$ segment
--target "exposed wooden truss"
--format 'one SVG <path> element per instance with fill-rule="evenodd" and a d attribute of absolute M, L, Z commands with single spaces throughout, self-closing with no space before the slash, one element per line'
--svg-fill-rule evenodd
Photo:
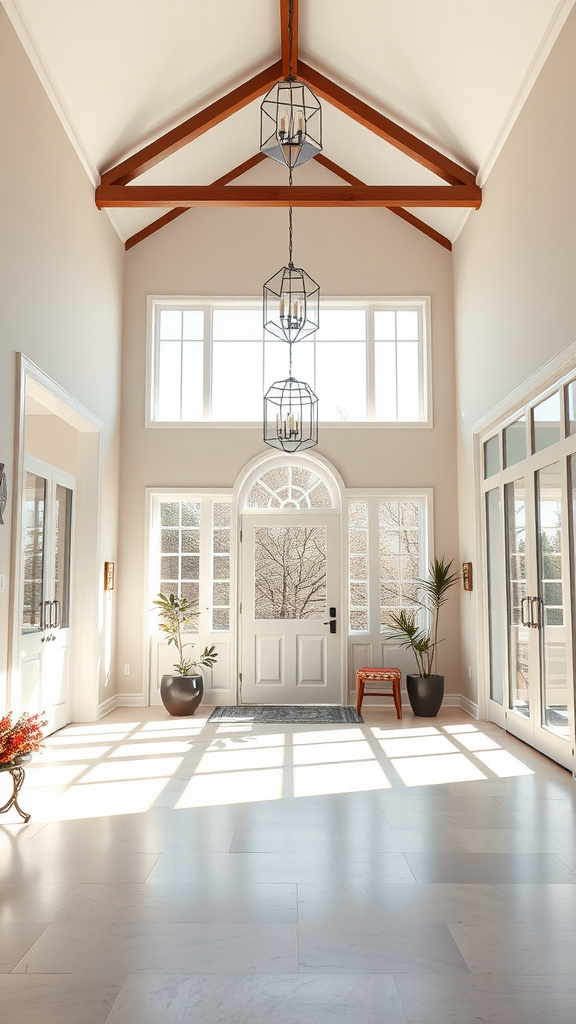
<path fill-rule="evenodd" d="M 136 186 L 101 185 L 96 190 L 96 204 L 98 208 L 187 207 L 439 207 L 461 207 L 478 209 L 481 204 L 481 190 L 477 185 L 439 186 L 288 186 L 266 185 L 246 186 L 206 186 L 158 185 Z"/>
<path fill-rule="evenodd" d="M 280 0 L 281 42 L 281 59 L 220 99 L 104 173 L 96 192 L 97 207 L 170 207 L 169 211 L 126 241 L 125 248 L 130 248 L 182 214 L 187 209 L 197 206 L 288 206 L 361 207 L 384 206 L 446 248 L 451 249 L 451 241 L 410 213 L 405 207 L 479 207 L 483 197 L 473 174 L 346 90 L 298 59 L 298 0 Z M 292 70 L 321 97 L 441 178 L 447 186 L 368 186 L 321 154 L 316 159 L 347 182 L 348 186 L 281 187 L 263 186 L 226 186 L 230 182 L 264 158 L 259 154 L 207 186 L 129 186 L 130 182 L 264 93 L 278 81 L 288 76 L 290 69 L 289 19 L 292 8 Z"/>
<path fill-rule="evenodd" d="M 289 30 L 290 6 L 292 6 L 292 68 L 295 73 L 298 60 L 298 0 L 285 0 L 280 0 L 281 36 L 281 50 L 282 78 L 287 79 L 290 73 L 290 47 Z"/>
<path fill-rule="evenodd" d="M 445 236 L 417 217 L 400 207 L 389 207 L 390 212 L 396 215 L 450 251 L 452 251 L 452 242 Z M 322 152 L 315 157 L 316 161 L 338 176 L 352 185 L 363 186 L 365 183 L 353 175 L 328 158 Z"/>
<path fill-rule="evenodd" d="M 127 239 L 125 243 L 126 251 L 156 232 L 175 219 L 187 212 L 187 208 L 180 207 L 171 210 L 142 229 Z M 452 244 L 450 240 L 426 223 L 404 209 L 396 207 L 390 207 L 390 212 L 398 216 L 451 252 Z M 315 157 L 316 161 L 344 180 L 353 185 L 363 186 L 364 182 L 351 174 L 321 153 Z M 259 153 L 248 160 L 214 182 L 214 185 L 224 185 L 238 177 L 266 158 L 263 153 Z"/>
<path fill-rule="evenodd" d="M 278 61 L 200 112 L 101 175 L 101 185 L 125 185 L 166 158 L 262 95 L 281 78 L 281 61 Z"/>
<path fill-rule="evenodd" d="M 125 243 L 125 249 L 126 251 L 134 246 L 183 214 L 187 212 L 188 207 L 178 207 L 169 211 L 127 239 Z M 258 153 L 212 183 L 215 186 L 223 186 L 242 175 L 267 158 L 263 153 L 259 152 Z"/>
<path fill-rule="evenodd" d="M 468 171 L 379 112 L 300 60 L 297 66 L 298 78 L 305 82 L 321 97 L 431 171 L 450 184 L 475 184 L 475 175 Z"/>

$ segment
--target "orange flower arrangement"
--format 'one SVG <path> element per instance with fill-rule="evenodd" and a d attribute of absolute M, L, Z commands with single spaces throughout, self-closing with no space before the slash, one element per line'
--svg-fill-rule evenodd
<path fill-rule="evenodd" d="M 0 719 L 0 765 L 9 762 L 22 755 L 42 750 L 43 729 L 47 724 L 47 719 L 42 718 L 41 714 L 32 714 L 25 712 L 12 724 L 12 712 L 10 712 Z"/>

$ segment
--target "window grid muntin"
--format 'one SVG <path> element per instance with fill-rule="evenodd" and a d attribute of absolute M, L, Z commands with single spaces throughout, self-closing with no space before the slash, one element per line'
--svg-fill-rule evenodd
<path fill-rule="evenodd" d="M 348 542 L 349 578 L 349 632 L 353 634 L 369 632 L 370 628 L 369 558 L 369 515 L 368 500 L 351 500 L 348 507 L 349 517 L 349 538 Z M 365 585 L 365 598 L 363 602 L 358 600 L 360 593 L 358 588 Z M 361 558 L 364 563 L 364 575 L 358 573 Z"/>
<path fill-rule="evenodd" d="M 159 515 L 160 525 L 159 590 L 168 597 L 171 592 L 179 598 L 186 596 L 196 608 L 199 604 L 200 572 L 200 547 L 201 505 L 199 501 L 190 501 L 182 500 L 170 501 L 166 500 L 159 503 L 160 509 Z M 198 619 L 196 616 L 185 631 L 198 633 Z M 175 570 L 173 576 L 163 572 L 169 568 Z M 168 565 L 168 558 L 172 564 Z"/>
<path fill-rule="evenodd" d="M 345 302 L 327 299 L 322 305 L 325 310 L 366 309 L 367 332 L 366 351 L 366 420 L 323 421 L 325 425 L 342 422 L 351 424 L 378 423 L 395 426 L 429 422 L 428 392 L 430 387 L 430 373 L 428 352 L 429 312 L 427 299 L 415 298 L 382 299 L 359 303 L 356 299 Z M 155 313 L 152 317 L 153 335 L 151 342 L 152 387 L 149 425 L 174 423 L 195 426 L 205 422 L 220 422 L 211 419 L 212 384 L 212 322 L 213 312 L 220 309 L 234 309 L 259 308 L 259 303 L 240 299 L 235 303 L 223 300 L 217 300 L 205 305 L 200 302 L 188 301 L 184 297 L 173 302 L 168 299 L 151 299 Z M 159 314 L 163 309 L 196 310 L 204 312 L 205 335 L 204 340 L 204 386 L 203 419 L 170 421 L 158 418 L 159 390 L 159 362 L 157 348 L 159 333 Z M 375 420 L 374 313 L 381 310 L 416 311 L 418 315 L 418 420 Z M 237 422 L 247 426 L 260 421 L 259 420 L 223 421 L 229 423 Z M 263 354 L 262 367 L 263 394 L 264 392 L 265 356 Z M 264 339 L 263 351 L 268 340 Z M 308 381 L 315 388 L 315 382 Z"/>
<path fill-rule="evenodd" d="M 397 613 L 401 610 L 413 611 L 416 607 L 417 592 L 416 581 L 421 575 L 423 528 L 422 516 L 423 508 L 418 500 L 384 500 L 379 502 L 378 510 L 379 528 L 379 549 L 380 629 L 385 632 L 390 613 Z M 395 602 L 384 602 L 385 588 L 396 590 L 398 596 Z M 408 520 L 410 509 L 415 513 L 416 522 L 413 526 Z M 396 529 L 391 521 L 395 514 L 397 521 Z M 405 575 L 403 571 L 405 565 L 410 571 Z"/>
<path fill-rule="evenodd" d="M 329 489 L 320 476 L 310 469 L 291 464 L 282 466 L 266 467 L 259 477 L 253 481 L 247 496 L 246 505 L 248 509 L 298 509 L 302 510 L 321 509 L 334 509 L 334 504 Z M 270 478 L 275 471 L 283 475 L 276 488 L 271 485 Z M 307 483 L 295 481 L 295 474 L 305 471 L 310 479 Z M 313 503 L 315 493 L 317 501 L 322 498 L 321 503 Z"/>
<path fill-rule="evenodd" d="M 230 632 L 231 586 L 232 559 L 231 554 L 231 501 L 211 501 L 211 566 L 210 599 L 211 631 L 216 632 Z M 227 587 L 227 600 L 215 600 L 222 597 L 224 587 Z"/>

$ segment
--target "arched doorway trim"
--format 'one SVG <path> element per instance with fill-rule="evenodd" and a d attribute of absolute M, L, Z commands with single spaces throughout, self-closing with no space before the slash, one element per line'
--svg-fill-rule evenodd
<path fill-rule="evenodd" d="M 322 509 L 342 512 L 345 486 L 337 470 L 325 459 L 318 455 L 297 454 L 291 455 L 264 452 L 249 462 L 238 476 L 234 488 L 234 504 L 239 514 L 258 510 L 266 507 L 270 512 L 277 508 L 282 511 Z M 296 469 L 308 474 L 308 480 L 302 473 L 293 479 L 272 479 L 271 471 L 276 469 Z M 262 483 L 262 491 L 256 494 L 255 485 Z"/>

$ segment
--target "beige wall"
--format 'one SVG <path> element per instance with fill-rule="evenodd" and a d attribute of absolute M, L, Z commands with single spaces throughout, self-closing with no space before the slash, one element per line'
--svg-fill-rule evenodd
<path fill-rule="evenodd" d="M 264 449 L 260 431 L 249 428 L 221 429 L 145 429 L 146 295 L 260 295 L 263 281 L 286 261 L 287 213 L 282 210 L 193 210 L 127 253 L 125 273 L 125 324 L 123 365 L 118 664 L 131 663 L 132 678 L 118 678 L 125 692 L 140 693 L 144 685 L 142 614 L 146 586 L 144 576 L 145 486 L 231 486 L 246 462 Z M 321 429 L 318 452 L 332 462 L 349 487 L 434 487 L 437 554 L 457 555 L 456 460 L 454 402 L 452 258 L 449 253 L 385 211 L 295 210 L 295 260 L 320 281 L 323 295 L 431 295 L 435 429 Z M 454 600 L 445 617 L 447 637 L 442 660 L 450 693 L 460 691 L 458 602 Z M 252 180 L 270 170 L 262 166 L 252 172 Z"/>
<path fill-rule="evenodd" d="M 15 400 L 16 352 L 21 351 L 104 423 L 103 446 L 101 558 L 116 558 L 119 370 L 123 259 L 122 247 L 105 214 L 98 213 L 94 206 L 93 189 L 57 117 L 4 12 L 0 6 L 0 124 L 2 155 L 0 165 L 0 222 L 2 226 L 0 267 L 0 461 L 6 463 L 9 490 L 12 494 Z M 7 663 L 8 591 L 0 595 L 0 707 L 4 702 Z M 8 508 L 5 527 L 0 527 L 0 573 L 9 573 L 12 517 Z"/>
<path fill-rule="evenodd" d="M 470 217 L 454 251 L 459 443 L 459 511 L 462 560 L 473 560 L 475 536 L 471 438 L 473 424 L 576 337 L 576 212 L 574 185 L 576 162 L 576 135 L 573 129 L 576 115 L 576 11 L 572 13 L 552 51 L 487 182 L 481 212 Z M 477 681 L 476 627 L 479 589 L 462 603 L 463 652 L 463 678 L 471 664 L 473 677 L 470 693 L 475 700 Z"/>
<path fill-rule="evenodd" d="M 27 455 L 33 456 L 73 476 L 77 476 L 78 468 L 78 433 L 76 429 L 53 414 L 46 415 L 25 415 L 25 450 Z"/>

